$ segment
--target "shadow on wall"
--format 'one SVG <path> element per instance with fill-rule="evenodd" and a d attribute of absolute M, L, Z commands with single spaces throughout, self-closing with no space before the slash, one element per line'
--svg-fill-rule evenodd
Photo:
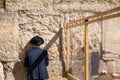
<path fill-rule="evenodd" d="M 23 61 L 19 61 L 21 62 L 16 62 L 14 66 L 13 73 L 13 77 L 14 75 L 15 80 L 27 80 L 26 75 L 27 77 L 27 73 L 25 67 L 24 69 Z"/>
<path fill-rule="evenodd" d="M 93 76 L 94 75 L 98 75 L 99 68 L 100 64 L 100 56 L 99 52 L 92 52 L 91 55 L 91 75 Z"/>
<path fill-rule="evenodd" d="M 24 60 L 25 54 L 26 51 L 32 49 L 32 45 L 28 42 L 20 54 L 19 57 L 21 60 L 21 61 L 16 62 L 13 69 L 13 75 L 15 79 L 16 80 L 27 80 L 27 76 L 26 78 L 27 74 L 27 70 L 25 68 L 23 64 L 24 64 Z"/>
<path fill-rule="evenodd" d="M 26 79 L 27 73 L 27 71 L 24 67 L 23 62 L 24 64 L 24 59 L 25 53 L 26 51 L 32 49 L 32 45 L 28 42 L 20 54 L 20 56 L 19 56 L 21 60 L 21 61 L 16 62 L 14 66 L 13 74 L 15 78 L 15 80 L 28 80 Z M 64 74 L 65 68 L 65 64 L 63 60 L 64 60 L 64 57 L 62 52 L 61 51 L 63 50 L 61 50 L 63 46 L 62 43 L 62 39 L 63 41 L 62 36 L 62 29 L 63 31 L 62 27 L 56 34 L 49 42 L 44 48 L 44 49 L 48 50 L 59 37 L 59 44 L 60 42 L 59 49 L 60 57 L 60 61 L 62 61 L 63 71 L 63 77 L 65 73 Z"/>
<path fill-rule="evenodd" d="M 91 80 L 96 80 L 94 79 L 94 76 L 97 76 L 99 72 L 99 67 L 100 67 L 100 57 L 101 57 L 100 52 L 97 51 L 94 51 L 90 46 L 89 49 L 90 52 L 89 52 L 89 72 L 90 72 L 90 78 Z M 84 62 L 85 60 L 84 60 L 85 57 L 84 57 L 84 47 L 81 48 L 81 50 L 78 52 L 82 54 L 79 56 L 80 57 L 79 59 L 82 61 L 82 63 L 81 66 L 86 67 L 84 66 Z M 81 80 L 85 80 L 83 79 L 84 77 L 83 76 L 84 76 L 84 70 L 81 70 L 85 68 L 83 68 L 80 70 L 82 72 L 81 77 L 80 76 L 76 76 L 82 79 Z M 74 70 L 74 69 L 73 69 Z M 83 72 L 82 71 L 83 71 Z M 97 79 L 98 80 L 98 79 Z"/>

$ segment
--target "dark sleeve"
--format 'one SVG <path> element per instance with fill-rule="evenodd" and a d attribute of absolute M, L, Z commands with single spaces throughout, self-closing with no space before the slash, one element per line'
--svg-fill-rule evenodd
<path fill-rule="evenodd" d="M 46 58 L 46 66 L 50 65 L 49 64 L 48 53 L 49 52 L 45 51 L 47 54 L 45 58 Z"/>
<path fill-rule="evenodd" d="M 29 65 L 29 61 L 27 52 L 26 51 L 24 62 L 24 66 L 26 69 Z"/>

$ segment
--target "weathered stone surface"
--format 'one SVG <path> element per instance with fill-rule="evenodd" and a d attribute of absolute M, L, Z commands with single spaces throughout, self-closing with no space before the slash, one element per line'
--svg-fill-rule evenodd
<path fill-rule="evenodd" d="M 65 13 L 78 12 L 82 12 L 80 11 L 87 12 L 94 12 L 92 13 L 97 12 L 99 12 L 104 11 L 110 9 L 114 7 L 116 7 L 120 5 L 119 1 L 111 1 L 113 2 L 108 1 L 95 1 L 97 0 L 92 1 L 86 0 L 87 1 L 81 0 L 82 1 L 74 0 L 75 1 L 71 0 L 67 0 L 60 3 L 56 4 L 54 4 L 54 10 L 61 13 Z M 113 6 L 112 4 L 113 3 Z"/>
<path fill-rule="evenodd" d="M 27 1 L 26 2 L 26 9 L 29 10 L 39 10 L 43 12 L 48 12 L 52 11 L 52 5 L 51 0 L 46 0 L 42 1 L 38 0 L 37 1 L 33 0 L 29 0 Z"/>
<path fill-rule="evenodd" d="M 6 6 L 5 6 L 7 11 L 11 11 L 24 10 L 25 8 L 25 0 L 6 0 Z"/>
<path fill-rule="evenodd" d="M 78 78 L 79 79 L 84 80 L 84 73 L 82 69 L 83 69 L 83 65 L 84 66 L 82 61 L 78 60 L 76 61 L 72 61 L 72 74 Z M 79 66 L 79 67 L 78 68 L 78 66 Z"/>
<path fill-rule="evenodd" d="M 58 77 L 58 78 L 63 75 L 63 72 L 61 71 L 64 71 L 62 65 L 63 64 L 59 61 L 50 61 L 48 68 L 49 76 L 52 77 Z"/>
<path fill-rule="evenodd" d="M 99 73 L 100 73 L 104 70 L 105 71 L 109 71 L 107 70 L 108 66 L 107 68 L 107 63 L 105 61 L 101 60 L 100 61 Z"/>
<path fill-rule="evenodd" d="M 107 64 L 107 71 L 110 73 L 116 72 L 116 65 L 115 67 L 116 63 L 115 61 L 108 61 Z"/>
<path fill-rule="evenodd" d="M 4 80 L 4 76 L 3 65 L 4 64 L 0 63 L 0 80 Z"/>
<path fill-rule="evenodd" d="M 108 0 L 109 1 L 90 0 L 91 1 L 87 0 L 86 1 L 82 0 L 43 0 L 45 1 L 38 0 L 34 1 L 36 0 L 7 0 L 6 3 L 6 10 L 10 11 L 25 10 L 35 11 L 39 11 L 43 13 L 63 13 L 78 12 L 82 12 L 80 11 L 89 12 L 95 12 L 104 11 L 120 5 L 119 0 L 110 1 Z M 99 8 L 100 7 L 102 8 Z"/>
<path fill-rule="evenodd" d="M 12 71 L 14 67 L 14 62 L 13 64 L 11 63 L 6 63 L 8 64 L 4 64 L 5 72 L 5 80 L 15 80 L 14 76 L 12 72 Z"/>
<path fill-rule="evenodd" d="M 4 63 L 5 76 L 5 80 L 26 80 L 26 73 L 25 75 L 26 71 L 24 67 L 22 62 L 10 62 L 5 64 Z"/>
<path fill-rule="evenodd" d="M 4 1 L 5 2 L 4 0 L 0 0 L 0 12 L 4 12 L 4 7 L 5 9 L 4 3 L 5 5 Z"/>
<path fill-rule="evenodd" d="M 120 6 L 120 0 L 6 0 L 6 2 L 4 6 L 3 5 L 3 1 L 5 0 L 1 0 L 0 3 L 0 12 L 4 12 L 3 7 L 8 11 L 16 11 L 19 15 L 19 17 L 16 17 L 18 21 L 18 23 L 16 22 L 14 14 L 0 13 L 0 45 L 2 45 L 0 48 L 0 61 L 13 61 L 17 60 L 18 56 L 19 55 L 15 53 L 20 53 L 19 57 L 23 60 L 25 51 L 31 48 L 31 46 L 27 46 L 28 41 L 34 36 L 37 35 L 41 36 L 45 40 L 45 44 L 40 47 L 47 49 L 49 53 L 50 65 L 49 64 L 48 69 L 51 78 L 52 77 L 60 77 L 64 72 L 64 66 L 62 62 L 59 60 L 63 61 L 66 56 L 65 51 L 66 48 L 65 43 L 66 45 L 65 38 L 66 38 L 65 33 L 64 23 L 68 22 L 72 20 L 76 20 L 81 18 L 95 14 L 99 12 L 114 8 L 118 6 Z M 120 36 L 119 38 L 120 30 L 120 22 L 119 18 L 118 18 L 106 21 L 101 22 L 94 23 L 89 25 L 89 44 L 93 49 L 95 48 L 99 52 L 101 52 L 101 50 L 106 51 L 112 52 L 112 56 L 111 54 L 105 54 L 101 61 L 100 70 L 106 70 L 110 72 L 119 72 L 120 70 L 119 58 L 120 52 Z M 70 29 L 70 33 L 69 37 L 70 45 L 69 44 L 70 50 L 70 61 L 72 62 L 70 66 L 73 74 L 81 79 L 82 75 L 81 70 L 81 64 L 80 62 L 76 60 L 80 60 L 84 58 L 84 52 L 83 54 L 84 46 L 84 26 L 74 28 Z M 13 62 L 11 63 L 5 63 L 4 65 L 5 79 L 8 80 L 26 80 L 25 77 L 25 70 L 23 66 L 23 63 L 19 62 Z M 16 26 L 15 28 L 15 25 L 19 25 L 19 52 L 17 49 L 16 41 L 18 36 L 18 30 Z M 63 28 L 63 32 L 61 34 L 61 28 Z M 101 30 L 102 28 L 100 27 L 103 27 L 103 31 Z M 115 61 L 110 61 L 113 60 Z"/>
<path fill-rule="evenodd" d="M 43 0 L 45 1 L 37 0 L 7 0 L 6 3 L 6 9 L 7 11 L 11 11 L 24 10 L 37 11 L 44 12 L 48 13 L 46 12 L 51 13 L 53 11 L 52 4 L 52 0 Z"/>
<path fill-rule="evenodd" d="M 18 40 L 18 29 L 17 18 L 16 20 L 17 16 L 16 17 L 14 13 L 3 13 L 1 14 L 0 15 L 0 31 L 1 29 L 0 34 L 0 46 L 1 44 L 0 49 L 0 61 L 14 61 L 18 59 L 18 48 L 17 44 Z"/>
<path fill-rule="evenodd" d="M 20 17 L 21 17 L 18 22 L 19 22 L 20 30 L 20 35 L 19 44 L 21 52 L 20 52 L 21 54 L 19 55 L 23 55 L 25 47 L 29 41 L 33 36 L 37 35 L 41 36 L 44 39 L 45 43 L 40 47 L 47 49 L 49 52 L 49 59 L 52 60 L 59 60 L 59 53 L 61 49 L 61 45 L 58 44 L 61 44 L 60 38 L 61 40 L 61 34 L 62 34 L 60 30 L 61 18 L 61 16 L 59 15 L 44 15 L 37 13 L 32 13 L 34 14 L 27 12 L 26 13 L 22 13 Z"/>
<path fill-rule="evenodd" d="M 3 8 L 4 6 L 4 0 L 0 0 L 0 8 Z"/>
<path fill-rule="evenodd" d="M 120 23 L 119 25 L 120 21 L 120 18 L 113 18 L 115 19 L 106 20 L 108 21 L 103 21 L 104 33 L 104 41 L 105 51 L 109 51 L 116 54 L 120 55 L 119 52 L 120 54 L 120 35 L 119 37 L 120 33 Z"/>
<path fill-rule="evenodd" d="M 116 65 L 116 72 L 119 73 L 120 73 L 120 59 L 117 59 L 116 62 L 115 67 Z"/>
<path fill-rule="evenodd" d="M 61 0 L 53 0 L 53 3 L 61 3 L 63 1 Z"/>
<path fill-rule="evenodd" d="M 119 56 L 114 54 L 115 53 L 111 54 L 103 54 L 103 60 L 108 60 L 106 61 L 113 60 L 119 59 Z"/>

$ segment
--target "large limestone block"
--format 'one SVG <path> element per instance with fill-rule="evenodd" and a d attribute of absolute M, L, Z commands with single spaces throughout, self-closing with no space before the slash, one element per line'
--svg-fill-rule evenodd
<path fill-rule="evenodd" d="M 17 16 L 13 13 L 9 13 L 5 12 L 7 13 L 1 13 L 0 16 L 0 31 L 1 29 L 0 34 L 0 46 L 1 44 L 0 49 L 0 61 L 14 61 L 18 59 L 18 49 L 17 45 L 18 39 L 18 31 Z"/>
<path fill-rule="evenodd" d="M 46 0 L 42 1 L 38 0 L 27 0 L 26 3 L 26 9 L 31 10 L 39 10 L 45 12 L 50 12 L 52 9 L 52 4 L 50 0 Z"/>
<path fill-rule="evenodd" d="M 117 0 L 111 1 L 103 0 L 105 1 L 101 0 L 103 1 L 99 0 L 62 0 L 60 3 L 59 0 L 57 4 L 55 3 L 53 7 L 55 11 L 63 13 L 79 12 L 83 11 L 84 12 L 99 12 L 103 11 L 116 7 L 120 5 L 120 2 Z"/>
<path fill-rule="evenodd" d="M 7 11 L 11 11 L 24 10 L 29 10 L 38 11 L 47 12 L 51 13 L 52 9 L 53 11 L 52 6 L 52 0 L 41 0 L 43 1 L 39 0 L 6 0 L 6 9 Z"/>
<path fill-rule="evenodd" d="M 112 52 L 112 53 L 120 55 L 119 52 L 120 54 L 120 35 L 119 37 L 120 33 L 120 18 L 119 17 L 117 18 L 112 19 L 105 21 L 103 21 L 104 32 L 103 30 L 104 34 L 104 40 L 103 38 L 104 42 L 103 44 L 105 51 L 107 51 Z"/>
<path fill-rule="evenodd" d="M 3 67 L 2 63 L 0 63 L 0 80 L 4 80 L 4 74 Z"/>

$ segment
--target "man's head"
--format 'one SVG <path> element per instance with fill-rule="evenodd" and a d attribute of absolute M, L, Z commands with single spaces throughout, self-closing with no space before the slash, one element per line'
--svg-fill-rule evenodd
<path fill-rule="evenodd" d="M 44 41 L 41 37 L 37 36 L 33 37 L 30 41 L 30 43 L 34 45 L 35 46 L 39 46 L 43 44 L 44 42 Z"/>

